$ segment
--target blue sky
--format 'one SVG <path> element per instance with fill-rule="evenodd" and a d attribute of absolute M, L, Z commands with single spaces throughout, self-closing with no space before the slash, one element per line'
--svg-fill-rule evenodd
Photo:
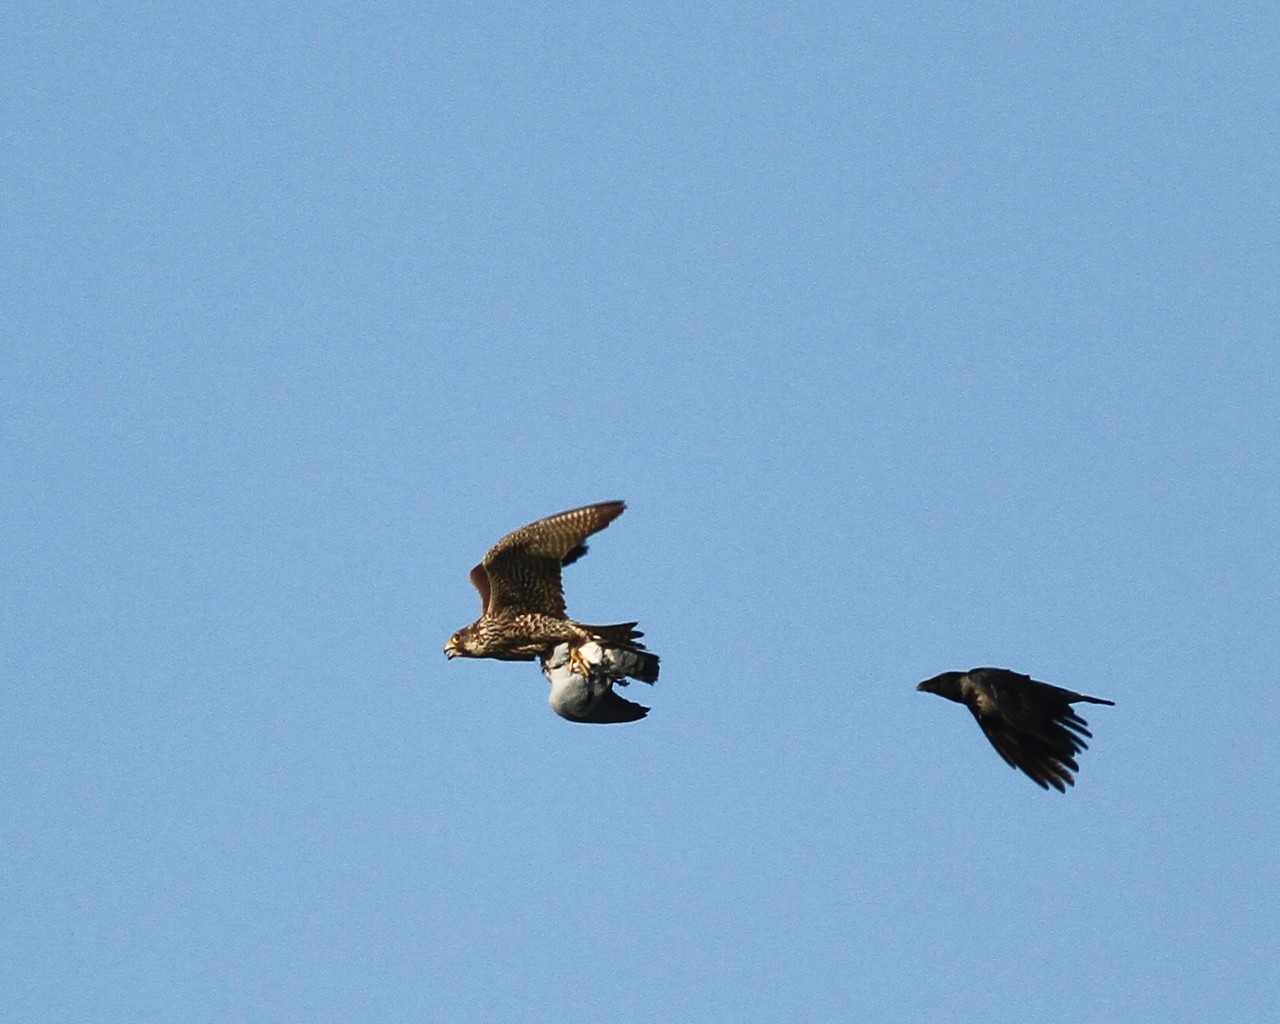
<path fill-rule="evenodd" d="M 0 606 L 0 1016 L 12 1022 L 515 1021 L 1263 1022 L 1272 1020 L 1280 987 L 1276 666 L 1280 661 L 1280 16 L 1270 5 L 638 5 L 227 4 L 217 9 L 110 3 L 9 5 L 0 16 L 3 602 Z M 617 497 L 630 507 L 565 574 L 570 612 L 588 622 L 637 618 L 664 664 L 645 722 L 576 727 L 553 716 L 537 666 L 443 659 L 442 643 L 479 610 L 466 573 L 502 533 L 552 511 Z M 1096 735 L 1073 792 L 1045 793 L 1001 763 L 964 710 L 913 690 L 927 675 L 989 663 L 1117 701 L 1086 712 Z"/>

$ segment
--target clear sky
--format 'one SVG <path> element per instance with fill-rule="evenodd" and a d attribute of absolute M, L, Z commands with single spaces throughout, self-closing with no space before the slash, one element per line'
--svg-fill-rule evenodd
<path fill-rule="evenodd" d="M 0 1018 L 7 1022 L 779 1022 L 1271 1022 L 1280 998 L 1280 8 L 1272 4 L 381 4 L 9 3 L 0 14 L 0 319 Z M 629 508 L 565 574 L 570 612 L 587 622 L 638 620 L 664 664 L 660 683 L 627 691 L 654 711 L 633 726 L 577 726 L 553 716 L 537 665 L 444 660 L 442 643 L 480 610 L 467 571 L 509 529 L 564 508 L 618 497 Z M 1084 709 L 1096 735 L 1072 792 L 1045 792 L 1000 762 L 964 709 L 913 689 L 934 673 L 991 663 L 1116 701 Z"/>

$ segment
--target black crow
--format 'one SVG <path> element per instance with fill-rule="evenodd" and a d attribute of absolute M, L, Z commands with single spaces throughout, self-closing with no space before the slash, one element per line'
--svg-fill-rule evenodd
<path fill-rule="evenodd" d="M 946 672 L 920 683 L 916 690 L 933 693 L 968 707 L 994 748 L 1009 765 L 1023 772 L 1045 790 L 1052 786 L 1062 793 L 1074 783 L 1073 773 L 1079 770 L 1075 757 L 1088 747 L 1085 740 L 1092 737 L 1085 720 L 1070 706 L 1078 701 L 1113 706 L 1110 700 L 1088 696 L 1042 682 L 1010 670 L 986 667 L 963 672 Z"/>

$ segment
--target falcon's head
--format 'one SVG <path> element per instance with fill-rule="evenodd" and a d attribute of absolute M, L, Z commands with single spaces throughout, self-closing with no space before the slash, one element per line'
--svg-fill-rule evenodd
<path fill-rule="evenodd" d="M 444 652 L 449 659 L 460 656 L 471 657 L 479 657 L 479 653 L 475 650 L 474 641 L 478 639 L 475 634 L 475 628 L 473 624 L 457 632 L 449 639 L 444 648 Z"/>

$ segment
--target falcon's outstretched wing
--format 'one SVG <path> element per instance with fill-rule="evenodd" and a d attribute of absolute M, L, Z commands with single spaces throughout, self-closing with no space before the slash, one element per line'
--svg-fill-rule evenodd
<path fill-rule="evenodd" d="M 471 571 L 471 580 L 480 594 L 485 616 L 534 612 L 558 618 L 567 616 L 561 581 L 561 567 L 577 560 L 587 551 L 586 538 L 604 528 L 624 511 L 626 505 L 619 500 L 577 508 L 544 518 L 510 533 L 491 548 L 482 562 Z"/>

